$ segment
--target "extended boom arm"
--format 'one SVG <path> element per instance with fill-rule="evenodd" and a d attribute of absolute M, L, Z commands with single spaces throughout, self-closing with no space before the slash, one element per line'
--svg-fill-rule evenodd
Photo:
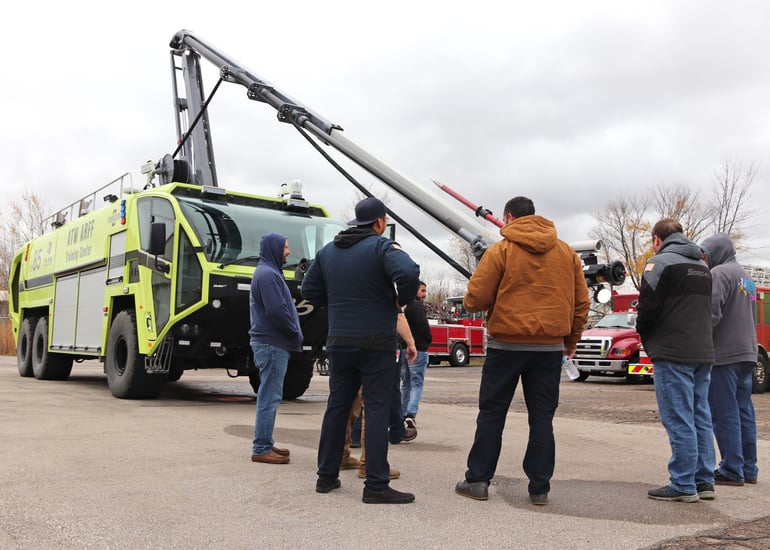
<path fill-rule="evenodd" d="M 210 134 L 205 109 L 208 102 L 203 99 L 198 58 L 203 57 L 220 69 L 220 80 L 240 84 L 247 88 L 247 98 L 265 103 L 276 109 L 279 121 L 290 123 L 304 130 L 322 142 L 331 146 L 423 210 L 437 221 L 469 243 L 479 243 L 482 239 L 475 228 L 465 218 L 414 183 L 342 135 L 342 128 L 324 119 L 262 78 L 242 67 L 232 59 L 219 52 L 189 31 L 182 30 L 175 34 L 170 44 L 172 49 L 172 67 L 175 72 L 180 69 L 173 60 L 178 57 L 183 59 L 182 68 L 188 94 L 194 95 L 186 100 L 180 98 L 176 89 L 176 106 L 180 121 L 184 109 L 191 121 L 203 120 L 203 128 L 192 128 L 185 133 L 183 123 L 178 121 L 177 127 L 180 144 L 184 143 L 185 156 L 194 163 L 194 174 L 202 185 L 217 185 Z M 170 163 L 166 161 L 166 172 L 171 171 Z M 187 145 L 188 135 L 192 136 L 192 143 Z M 163 173 L 160 164 L 156 172 Z"/>

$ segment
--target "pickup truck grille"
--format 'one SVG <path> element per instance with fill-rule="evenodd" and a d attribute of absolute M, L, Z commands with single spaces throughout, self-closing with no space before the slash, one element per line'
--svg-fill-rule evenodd
<path fill-rule="evenodd" d="M 578 343 L 575 356 L 588 359 L 602 359 L 606 357 L 611 348 L 612 340 L 610 337 L 590 337 L 581 339 Z"/>

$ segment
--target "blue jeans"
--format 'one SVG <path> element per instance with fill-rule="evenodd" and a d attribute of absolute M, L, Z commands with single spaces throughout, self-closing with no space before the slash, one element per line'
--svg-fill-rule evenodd
<path fill-rule="evenodd" d="M 558 403 L 562 352 L 511 351 L 495 349 L 488 349 L 482 372 L 479 394 L 479 410 L 474 441 L 468 457 L 465 477 L 468 482 L 490 481 L 494 475 L 501 451 L 503 431 L 508 411 L 520 378 L 528 414 L 529 436 L 522 467 L 529 480 L 529 494 L 548 494 L 555 464 L 555 441 L 553 433 L 553 419 Z"/>
<path fill-rule="evenodd" d="M 695 494 L 697 484 L 714 482 L 715 453 L 711 417 L 708 399 L 710 376 L 712 368 L 710 364 L 688 365 L 655 359 L 655 391 L 661 419 L 669 438 L 672 454 L 668 466 L 671 487 L 678 491 L 689 494 Z"/>
<path fill-rule="evenodd" d="M 429 355 L 427 351 L 418 351 L 416 359 L 414 363 L 402 366 L 401 377 L 402 384 L 401 389 L 402 403 L 402 407 L 405 416 L 415 418 L 417 414 L 420 400 L 423 392 L 424 378 L 429 359 Z"/>
<path fill-rule="evenodd" d="M 733 480 L 756 479 L 758 471 L 757 464 L 757 437 L 755 415 L 752 399 L 752 376 L 755 363 L 743 363 L 717 366 L 712 369 L 709 391 L 709 399 L 714 433 L 721 455 L 721 460 L 718 467 L 721 473 L 726 477 Z"/>
<path fill-rule="evenodd" d="M 345 433 L 351 406 L 361 386 L 363 395 L 365 422 L 366 467 L 367 477 L 364 486 L 377 490 L 388 487 L 390 467 L 387 460 L 389 415 L 392 392 L 396 375 L 394 351 L 376 351 L 359 348 L 337 347 L 327 349 L 329 360 L 329 395 L 322 423 L 318 453 L 318 477 L 324 479 L 337 479 L 345 440 Z"/>
<path fill-rule="evenodd" d="M 252 454 L 259 455 L 270 452 L 274 446 L 273 433 L 277 409 L 282 399 L 283 384 L 290 356 L 289 351 L 267 344 L 251 342 L 255 364 L 259 370 L 260 382 L 257 394 L 255 428 L 252 450 Z"/>

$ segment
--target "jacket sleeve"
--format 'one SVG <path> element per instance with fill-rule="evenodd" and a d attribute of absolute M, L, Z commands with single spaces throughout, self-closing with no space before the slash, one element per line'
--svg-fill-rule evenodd
<path fill-rule="evenodd" d="M 662 305 L 654 289 L 643 275 L 639 291 L 639 297 L 637 307 L 636 329 L 643 341 L 652 331 L 657 323 L 662 307 Z"/>
<path fill-rule="evenodd" d="M 278 330 L 291 338 L 299 338 L 300 346 L 302 339 L 302 333 L 300 328 L 295 306 L 282 275 L 275 273 L 273 277 L 263 279 L 263 283 L 259 289 L 261 298 L 264 304 L 266 313 L 272 325 Z"/>
<path fill-rule="evenodd" d="M 388 239 L 384 239 L 380 244 L 382 253 L 383 263 L 386 273 L 395 286 L 395 290 L 397 297 L 398 305 L 402 307 L 412 302 L 415 298 L 417 293 L 420 274 L 420 270 L 419 265 L 415 263 L 407 253 L 401 249 L 399 245 Z"/>
<path fill-rule="evenodd" d="M 479 312 L 488 310 L 494 305 L 498 287 L 505 271 L 505 265 L 500 253 L 500 249 L 497 243 L 485 252 L 481 259 L 468 284 L 467 290 L 463 300 L 463 307 L 470 312 Z"/>
<path fill-rule="evenodd" d="M 718 269 L 712 270 L 712 286 L 711 311 L 712 327 L 716 327 L 719 323 L 723 316 L 723 310 L 726 302 L 731 292 L 731 282 L 728 274 Z"/>
<path fill-rule="evenodd" d="M 590 304 L 590 300 L 587 285 L 583 271 L 581 261 L 577 254 L 573 254 L 573 268 L 575 275 L 574 286 L 575 290 L 574 303 L 574 309 L 571 334 L 564 339 L 565 346 L 570 349 L 574 348 L 580 340 L 587 321 Z"/>

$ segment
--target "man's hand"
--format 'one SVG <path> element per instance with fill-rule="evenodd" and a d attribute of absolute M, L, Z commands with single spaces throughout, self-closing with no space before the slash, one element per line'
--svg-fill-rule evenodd
<path fill-rule="evenodd" d="M 412 344 L 407 344 L 406 351 L 406 356 L 409 363 L 414 363 L 417 357 L 417 351 L 414 342 L 410 343 Z"/>

